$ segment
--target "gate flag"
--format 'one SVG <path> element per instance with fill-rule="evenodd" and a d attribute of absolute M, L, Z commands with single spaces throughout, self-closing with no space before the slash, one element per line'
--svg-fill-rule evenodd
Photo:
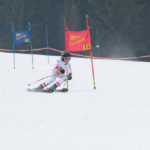
<path fill-rule="evenodd" d="M 88 50 L 90 51 L 91 59 L 92 70 L 93 78 L 93 86 L 95 90 L 96 88 L 95 82 L 94 67 L 93 62 L 92 49 L 91 42 L 90 33 L 88 21 L 88 17 L 86 14 L 87 30 L 79 31 L 69 31 L 67 27 L 66 17 L 65 20 L 65 45 L 66 51 L 88 51 Z M 67 88 L 68 86 L 68 81 L 67 83 Z"/>
<path fill-rule="evenodd" d="M 66 41 L 65 39 L 66 49 L 68 51 L 83 51 L 90 50 L 91 48 L 91 43 L 90 34 L 89 30 L 84 30 L 82 31 L 66 31 L 65 33 Z"/>
<path fill-rule="evenodd" d="M 31 27 L 30 23 L 28 23 L 29 27 L 29 29 L 28 30 L 16 31 L 14 27 L 14 23 L 12 21 L 12 34 L 13 38 L 12 36 L 13 40 L 13 56 L 14 68 L 15 70 L 15 44 L 18 43 L 26 43 L 24 44 L 29 43 L 31 48 L 29 49 L 31 49 L 32 61 L 32 67 L 34 70 L 33 57 L 32 44 L 31 31 Z"/>
<path fill-rule="evenodd" d="M 30 31 L 26 30 L 24 31 L 14 31 L 13 34 L 13 39 L 14 43 L 30 43 L 31 41 L 31 36 Z"/>

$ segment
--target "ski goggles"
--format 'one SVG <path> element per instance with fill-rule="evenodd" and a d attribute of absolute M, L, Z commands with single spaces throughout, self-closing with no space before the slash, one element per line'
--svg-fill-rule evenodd
<path fill-rule="evenodd" d="M 71 58 L 72 57 L 64 57 L 64 60 L 69 61 Z"/>

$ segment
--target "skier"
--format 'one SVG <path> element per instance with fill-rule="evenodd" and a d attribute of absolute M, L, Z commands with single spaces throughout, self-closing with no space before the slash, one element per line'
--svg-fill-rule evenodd
<path fill-rule="evenodd" d="M 71 58 L 71 54 L 67 52 L 63 52 L 61 56 L 61 59 L 57 60 L 57 62 L 52 72 L 53 75 L 52 76 L 49 80 L 47 80 L 41 84 L 35 89 L 40 90 L 47 87 L 48 85 L 52 84 L 52 85 L 51 87 L 50 85 L 49 92 L 52 92 L 64 82 L 68 81 L 66 80 L 71 80 L 72 78 L 72 73 L 71 66 L 69 62 Z M 65 74 L 68 70 L 68 74 L 69 75 Z M 59 79 L 57 82 L 56 79 L 59 78 Z M 55 83 L 53 84 L 51 83 Z"/>

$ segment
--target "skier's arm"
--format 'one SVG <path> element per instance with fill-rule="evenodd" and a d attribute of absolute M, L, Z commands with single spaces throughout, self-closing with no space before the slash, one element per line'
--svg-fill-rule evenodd
<path fill-rule="evenodd" d="M 68 70 L 68 74 L 67 79 L 70 80 L 72 79 L 72 70 L 70 65 L 69 63 Z"/>
<path fill-rule="evenodd" d="M 67 76 L 68 81 L 69 80 L 73 79 L 72 78 L 72 73 L 68 73 L 70 74 Z"/>
<path fill-rule="evenodd" d="M 65 71 L 61 66 L 60 68 L 59 61 L 57 61 L 57 62 L 54 69 L 53 68 L 53 73 L 58 74 L 64 74 L 65 72 Z"/>
<path fill-rule="evenodd" d="M 62 74 L 66 73 L 65 72 L 65 70 L 61 67 L 59 67 L 59 72 Z"/>

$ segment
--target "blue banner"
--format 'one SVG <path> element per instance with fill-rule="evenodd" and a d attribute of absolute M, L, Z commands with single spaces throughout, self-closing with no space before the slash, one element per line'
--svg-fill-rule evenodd
<path fill-rule="evenodd" d="M 26 30 L 27 31 L 14 31 L 13 34 L 13 39 L 14 43 L 30 43 L 31 41 L 31 36 L 30 31 Z"/>

